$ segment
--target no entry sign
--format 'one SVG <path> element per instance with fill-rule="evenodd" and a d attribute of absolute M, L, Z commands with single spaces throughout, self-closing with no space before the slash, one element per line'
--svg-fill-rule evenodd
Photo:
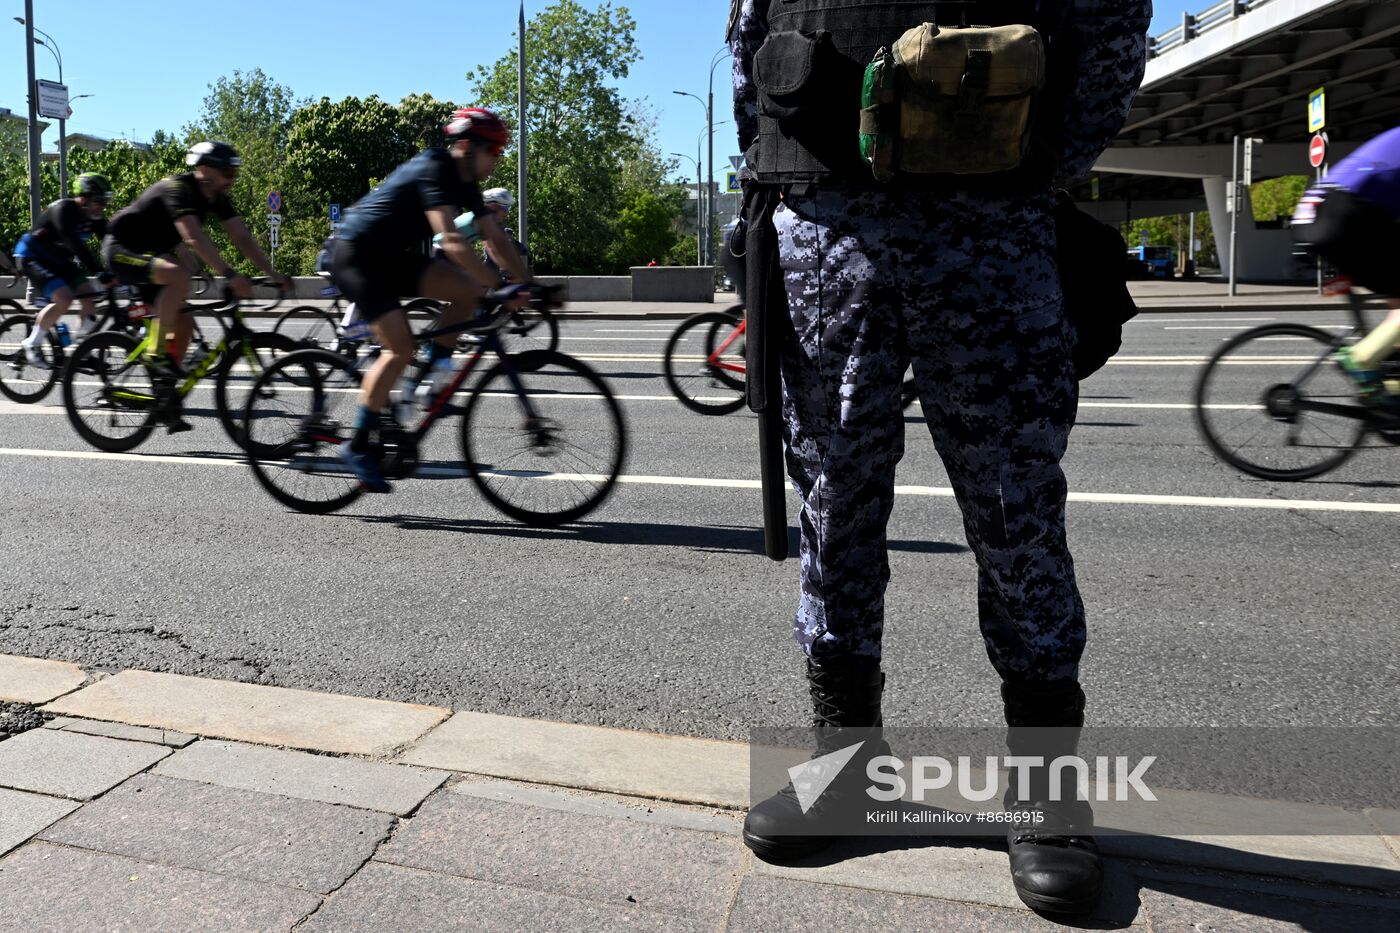
<path fill-rule="evenodd" d="M 1327 148 L 1326 140 L 1320 133 L 1312 137 L 1308 149 L 1309 161 L 1312 167 L 1316 168 L 1320 168 L 1326 160 Z"/>

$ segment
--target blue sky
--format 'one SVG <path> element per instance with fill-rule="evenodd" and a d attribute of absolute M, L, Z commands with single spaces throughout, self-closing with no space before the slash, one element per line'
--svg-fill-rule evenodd
<path fill-rule="evenodd" d="M 208 84 L 234 71 L 259 67 L 300 97 L 378 96 L 395 102 L 407 93 L 427 91 L 437 97 L 468 102 L 467 73 L 478 64 L 489 64 L 511 49 L 519 11 L 518 0 L 411 0 L 395 3 L 352 0 L 235 0 L 225 3 L 185 5 L 149 0 L 33 0 L 35 24 L 58 42 L 70 95 L 95 95 L 75 102 L 69 131 L 146 140 L 157 129 L 176 131 L 198 115 Z M 728 0 L 614 0 L 632 12 L 642 59 L 619 86 L 626 98 L 643 100 L 655 116 L 662 151 L 688 153 L 679 174 L 693 178 L 696 141 L 704 127 L 703 107 L 695 100 L 672 95 L 674 89 L 705 96 L 710 60 L 723 46 Z M 0 106 L 25 113 L 24 29 L 11 18 L 24 15 L 24 0 L 0 0 Z M 716 121 L 715 156 L 721 174 L 737 147 L 727 100 L 728 61 L 715 68 Z M 1174 26 L 1184 11 L 1205 9 L 1212 0 L 1155 0 L 1154 35 Z M 36 76 L 57 80 L 54 55 L 36 45 Z M 528 0 L 527 18 L 547 5 L 546 0 Z M 45 134 L 45 148 L 56 148 L 56 128 Z"/>

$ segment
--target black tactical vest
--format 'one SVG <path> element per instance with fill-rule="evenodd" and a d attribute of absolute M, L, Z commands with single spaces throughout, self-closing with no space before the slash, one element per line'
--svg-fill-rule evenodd
<path fill-rule="evenodd" d="M 804 184 L 944 190 L 970 190 L 1022 195 L 1047 188 L 1054 176 L 1053 140 L 1056 136 L 1058 81 L 1054 13 L 1063 5 L 1055 0 L 868 0 L 758 0 L 767 5 L 767 39 L 754 58 L 752 77 L 758 91 L 758 136 L 748 155 L 749 167 L 761 184 Z M 861 83 L 866 66 L 880 48 L 891 48 L 907 30 L 926 21 L 949 27 L 1027 24 L 1036 27 L 1047 44 L 1049 80 L 1036 99 L 1030 153 L 1016 170 L 978 175 L 901 176 L 887 183 L 877 183 L 859 151 Z"/>

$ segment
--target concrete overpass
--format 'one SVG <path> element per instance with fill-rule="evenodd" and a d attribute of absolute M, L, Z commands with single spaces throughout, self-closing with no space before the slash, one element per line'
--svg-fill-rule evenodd
<path fill-rule="evenodd" d="M 1107 221 L 1209 210 L 1216 231 L 1228 231 L 1227 195 L 1232 169 L 1232 141 L 1235 136 L 1264 139 L 1255 149 L 1255 180 L 1313 172 L 1306 157 L 1308 96 L 1317 88 L 1326 88 L 1329 161 L 1335 161 L 1370 137 L 1400 122 L 1400 0 L 1223 0 L 1197 14 L 1184 16 L 1181 24 L 1151 40 L 1151 56 L 1144 82 L 1122 133 L 1097 164 L 1099 198 L 1091 209 Z M 1241 213 L 1239 278 L 1246 280 L 1286 279 L 1293 270 L 1291 234 L 1286 230 L 1258 228 L 1247 208 Z M 1074 193 L 1083 202 L 1092 199 L 1087 184 Z"/>

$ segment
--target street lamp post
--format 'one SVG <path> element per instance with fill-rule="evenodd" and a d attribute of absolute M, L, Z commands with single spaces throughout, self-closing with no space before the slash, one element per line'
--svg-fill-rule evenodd
<path fill-rule="evenodd" d="M 38 125 L 35 67 L 33 48 L 34 40 L 32 23 L 33 11 L 33 0 L 25 0 L 25 16 L 20 23 L 26 27 L 26 52 L 28 87 L 28 158 L 30 197 L 31 229 L 37 226 L 40 212 L 40 141 Z"/>
<path fill-rule="evenodd" d="M 697 231 L 701 253 L 700 266 L 705 264 L 704 257 L 708 255 L 708 231 L 705 223 L 701 218 L 701 209 L 706 202 L 707 186 L 704 186 L 703 171 L 697 189 Z M 701 106 L 705 113 L 706 126 L 709 126 L 711 116 L 710 111 L 704 100 L 697 95 L 689 92 L 675 90 L 673 94 L 694 98 Z M 713 174 L 713 166 L 711 162 L 711 174 Z M 699 145 L 697 139 L 697 155 Z"/>
<path fill-rule="evenodd" d="M 710 174 L 706 188 L 709 208 L 707 212 L 707 244 L 710 248 L 708 256 L 711 266 L 715 263 L 713 244 L 709 242 L 715 228 L 715 213 L 714 198 L 709 193 L 714 184 L 713 131 L 715 124 L 713 120 L 713 80 L 715 67 L 728 56 L 732 55 L 727 46 L 718 51 L 712 59 L 709 74 L 707 115 L 708 121 L 708 155 Z"/>
<path fill-rule="evenodd" d="M 62 56 L 56 42 L 51 36 L 33 26 L 31 3 L 26 3 L 26 18 L 15 17 L 16 21 L 34 33 L 38 33 L 43 39 L 31 36 L 32 42 L 46 48 L 55 56 L 59 72 L 59 84 L 64 84 Z M 60 186 L 60 197 L 65 197 L 68 193 L 66 162 L 67 145 L 66 140 L 66 117 L 59 116 Z M 31 87 L 35 84 L 31 75 Z"/>
<path fill-rule="evenodd" d="M 702 169 L 699 150 L 697 142 L 697 155 L 693 157 L 680 153 L 670 153 L 674 156 L 689 159 L 696 165 L 697 179 L 697 206 L 696 210 L 697 234 L 697 266 L 703 265 L 702 251 L 700 236 L 700 203 L 698 199 L 702 177 Z"/>

